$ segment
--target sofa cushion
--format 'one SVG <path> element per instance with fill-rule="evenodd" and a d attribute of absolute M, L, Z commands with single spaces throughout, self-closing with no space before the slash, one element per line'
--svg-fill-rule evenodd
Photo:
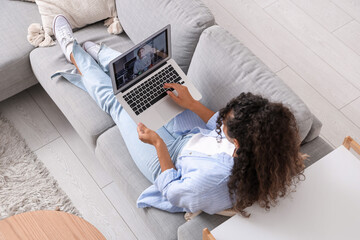
<path fill-rule="evenodd" d="M 208 8 L 199 0 L 194 0 L 190 1 L 186 0 L 116 0 L 118 17 L 123 28 L 133 42 L 138 43 L 148 37 L 168 24 L 171 24 L 171 35 L 173 54 L 174 59 L 182 69 L 186 73 L 201 32 L 208 27 L 214 24 L 214 17 Z"/>
<path fill-rule="evenodd" d="M 335 149 L 330 145 L 323 139 L 320 137 L 318 137 L 313 140 L 309 142 L 302 145 L 300 149 L 301 152 L 306 154 L 310 156 L 308 158 L 305 162 L 305 167 L 308 167 L 329 153 Z"/>
<path fill-rule="evenodd" d="M 86 143 L 94 149 L 97 137 L 107 129 L 115 124 L 109 115 L 102 111 L 86 92 L 68 82 L 68 81 L 61 77 L 55 78 L 51 81 L 50 76 L 57 71 L 67 69 L 73 68 L 73 65 L 66 60 L 58 44 L 52 47 L 38 48 L 31 52 L 30 58 L 32 67 L 35 75 L 43 87 L 74 127 Z M 108 46 L 113 48 L 121 52 L 131 48 L 133 44 L 126 34 L 116 35 L 110 35 L 103 26 L 103 23 L 97 23 L 75 32 L 75 36 L 80 44 L 86 40 L 90 40 L 96 42 L 103 42 Z"/>
<path fill-rule="evenodd" d="M 32 72 L 29 59 L 30 52 L 33 48 L 27 41 L 27 29 L 30 24 L 34 22 L 40 22 L 40 15 L 36 4 L 17 1 L 1 1 L 0 30 L 1 34 L 0 39 L 1 50 L 0 67 L 0 101 L 9 97 L 37 83 L 37 81 Z"/>
<path fill-rule="evenodd" d="M 303 141 L 302 143 L 305 144 L 303 143 L 309 142 L 313 140 L 319 136 L 321 128 L 322 128 L 322 124 L 318 118 L 314 115 L 312 113 L 312 116 L 313 122 L 310 130 L 306 137 Z"/>
<path fill-rule="evenodd" d="M 272 101 L 281 102 L 288 106 L 295 116 L 299 129 L 301 140 L 304 140 L 310 129 L 313 121 L 311 113 L 303 101 L 280 79 L 266 66 L 232 35 L 219 26 L 212 26 L 204 31 L 201 36 L 189 68 L 188 77 L 200 91 L 203 96 L 202 103 L 214 110 L 218 110 L 226 105 L 229 100 L 237 96 L 242 92 L 250 92 L 261 95 Z"/>
<path fill-rule="evenodd" d="M 185 222 L 184 213 L 168 213 L 168 212 L 153 208 L 142 209 L 136 207 L 136 201 L 140 194 L 151 184 L 142 174 L 132 159 L 127 149 L 123 139 L 117 126 L 115 126 L 105 132 L 98 138 L 97 145 L 95 152 L 96 156 L 117 184 L 123 195 L 127 198 L 126 202 L 122 200 L 123 204 L 128 208 L 125 213 L 118 209 L 118 210 L 122 216 L 134 233 L 139 239 L 164 239 L 168 240 L 177 239 L 177 228 Z M 147 232 L 147 237 L 143 236 L 144 232 Z"/>

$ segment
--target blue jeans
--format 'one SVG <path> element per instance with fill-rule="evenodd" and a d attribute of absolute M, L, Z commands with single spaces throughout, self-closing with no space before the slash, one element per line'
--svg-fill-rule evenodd
<path fill-rule="evenodd" d="M 102 44 L 98 56 L 97 62 L 78 45 L 75 40 L 73 50 L 73 56 L 82 75 L 66 72 L 54 74 L 53 77 L 60 74 L 72 83 L 88 92 L 100 108 L 110 115 L 118 127 L 128 149 L 134 161 L 139 169 L 147 179 L 153 183 L 157 177 L 161 172 L 160 166 L 155 148 L 148 144 L 143 143 L 138 139 L 137 126 L 120 104 L 114 95 L 110 76 L 109 75 L 109 63 L 115 58 L 122 54 Z M 175 166 L 177 157 L 185 143 L 190 139 L 190 136 L 176 134 L 173 130 L 174 120 L 171 121 L 156 131 L 166 144 L 172 160 Z M 113 146 L 116 147 L 116 141 Z M 120 162 L 121 156 L 118 157 Z"/>

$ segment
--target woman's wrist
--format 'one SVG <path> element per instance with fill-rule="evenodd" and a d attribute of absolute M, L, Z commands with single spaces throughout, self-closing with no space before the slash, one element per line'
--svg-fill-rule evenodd
<path fill-rule="evenodd" d="M 154 141 L 153 146 L 157 149 L 161 147 L 161 146 L 165 144 L 162 138 L 160 137 L 158 138 Z"/>
<path fill-rule="evenodd" d="M 195 100 L 191 102 L 188 107 L 189 110 L 195 112 L 195 111 L 198 107 L 200 103 L 201 104 L 199 101 Z"/>
<path fill-rule="evenodd" d="M 190 104 L 188 109 L 195 113 L 206 123 L 207 123 L 209 119 L 213 116 L 215 112 L 214 112 L 206 107 L 199 101 L 193 100 L 195 101 L 191 104 Z"/>

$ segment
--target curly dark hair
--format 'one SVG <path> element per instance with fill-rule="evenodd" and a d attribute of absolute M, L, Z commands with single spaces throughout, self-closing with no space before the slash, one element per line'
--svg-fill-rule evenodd
<path fill-rule="evenodd" d="M 251 216 L 244 210 L 256 202 L 262 207 L 269 211 L 270 206 L 275 206 L 279 197 L 283 197 L 294 188 L 299 181 L 305 178 L 303 174 L 305 155 L 300 153 L 300 140 L 297 126 L 295 118 L 291 111 L 281 103 L 273 103 L 262 97 L 251 93 L 241 93 L 239 96 L 231 100 L 224 108 L 220 110 L 216 130 L 220 137 L 223 121 L 227 128 L 227 133 L 229 137 L 238 140 L 239 146 L 234 153 L 234 163 L 228 183 L 229 193 L 234 203 L 234 209 L 246 217 Z"/>

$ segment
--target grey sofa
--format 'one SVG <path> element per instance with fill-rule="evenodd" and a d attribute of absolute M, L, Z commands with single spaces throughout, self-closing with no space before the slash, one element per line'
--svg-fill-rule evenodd
<path fill-rule="evenodd" d="M 215 24 L 215 20 L 209 9 L 198 0 L 189 1 L 185 0 L 116 0 L 118 15 L 125 32 L 117 36 L 108 34 L 100 22 L 74 32 L 79 43 L 89 40 L 102 42 L 121 52 L 126 50 L 152 33 L 169 23 L 172 25 L 173 57 L 202 93 L 203 97 L 202 102 L 213 110 L 217 110 L 233 97 L 244 91 L 250 91 L 261 94 L 275 101 L 281 101 L 288 105 L 296 116 L 303 141 L 301 151 L 310 155 L 309 166 L 333 149 L 319 137 L 321 123 L 310 112 L 304 103 L 273 73 L 243 45 L 223 29 Z M 136 209 L 136 200 L 140 193 L 151 184 L 137 168 L 127 150 L 121 135 L 111 118 L 98 107 L 89 95 L 60 77 L 51 81 L 50 76 L 56 71 L 73 67 L 65 59 L 58 45 L 52 47 L 32 49 L 25 41 L 26 27 L 15 37 L 19 39 L 13 43 L 1 36 L 1 43 L 12 47 L 5 51 L 20 51 L 20 54 L 9 53 L 13 58 L 0 62 L 1 78 L 0 101 L 36 83 L 34 76 L 57 105 L 98 159 L 106 168 L 126 197 L 121 199 L 132 209 L 121 215 L 138 239 L 201 239 L 202 229 L 206 227 L 212 229 L 229 218 L 223 216 L 203 214 L 186 223 L 183 213 L 173 214 L 152 208 L 146 209 Z M 36 6 L 22 2 L 16 2 L 31 16 L 23 26 L 39 21 Z M 16 73 L 6 66 L 19 61 L 26 66 Z M 15 3 L 8 0 L 5 5 L 10 15 Z M 29 61 L 34 75 L 28 67 Z M 13 91 L 8 90 L 11 82 Z M 2 15 L 3 21 L 10 21 Z"/>

